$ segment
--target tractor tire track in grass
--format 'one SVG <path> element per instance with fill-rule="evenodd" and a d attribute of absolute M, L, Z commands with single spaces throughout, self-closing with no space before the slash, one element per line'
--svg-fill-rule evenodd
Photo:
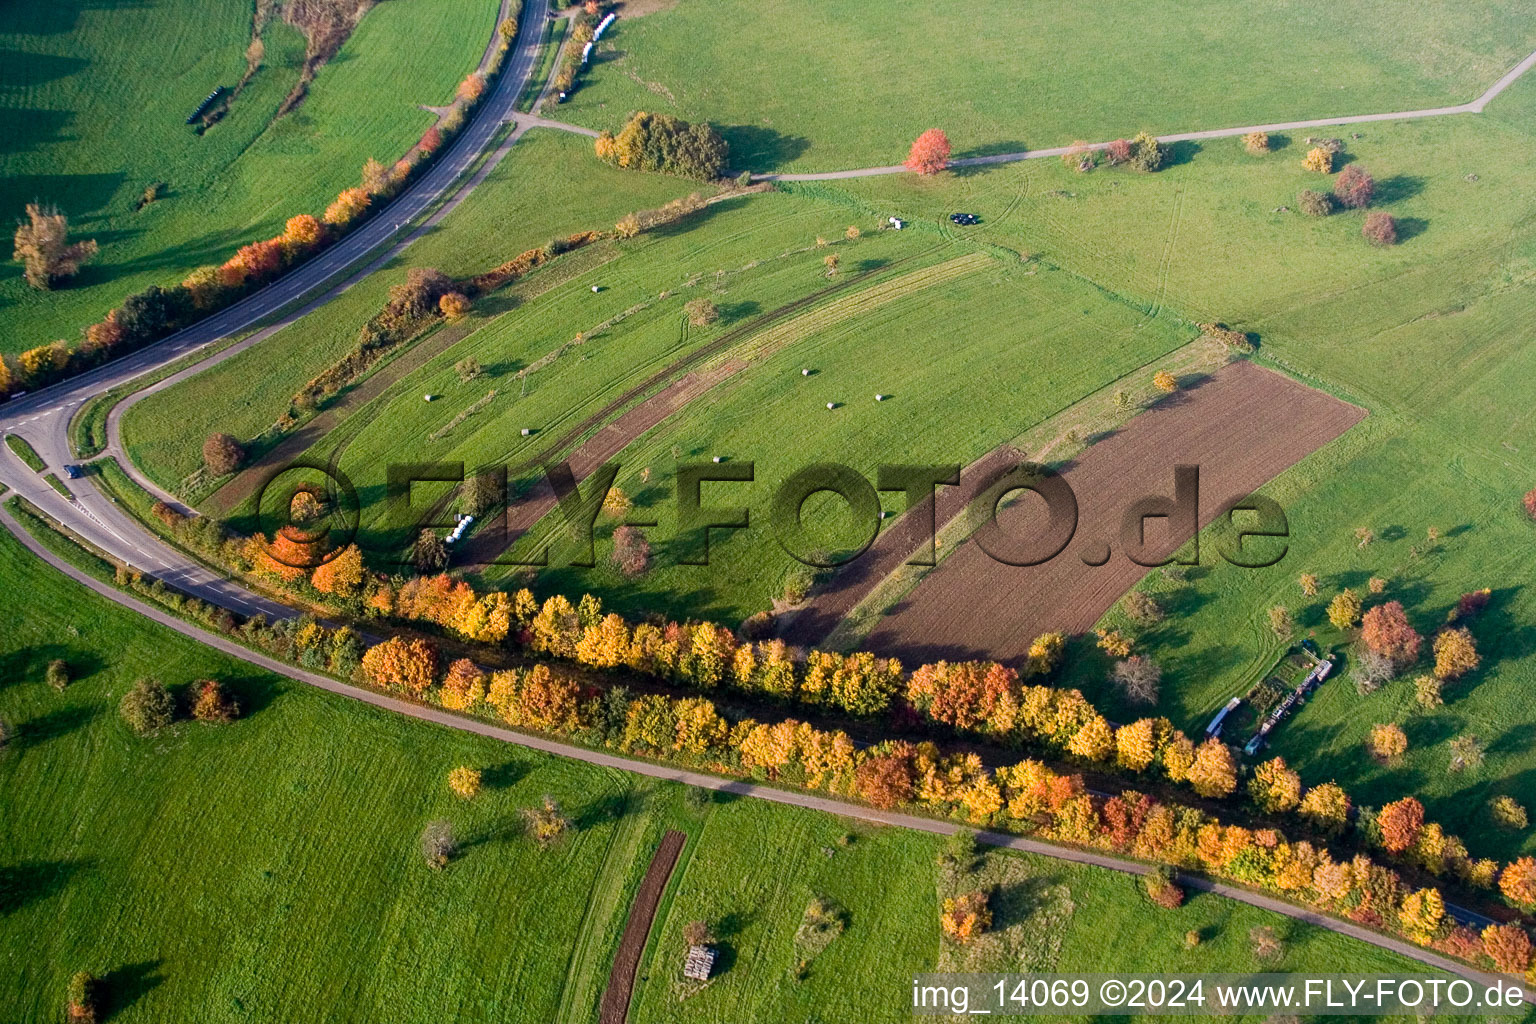
<path fill-rule="evenodd" d="M 1238 361 L 1132 419 L 1121 431 L 1091 447 L 1062 471 L 1080 504 L 1076 540 L 1056 557 L 1038 566 L 1014 567 L 992 560 L 973 540 L 952 552 L 869 634 L 868 649 L 888 651 L 914 663 L 979 658 L 1012 662 L 1022 658 L 1034 636 L 1051 630 L 1075 634 L 1089 629 L 1147 570 L 1117 551 L 1096 568 L 1083 561 L 1118 544 L 1119 520 L 1130 503 L 1145 496 L 1170 494 L 1175 463 L 1200 466 L 1200 528 L 1207 526 L 1226 510 L 1227 502 L 1248 495 L 1287 468 L 1348 430 L 1365 416 L 1364 410 L 1247 361 Z M 1044 525 L 1043 505 L 1030 501 L 1029 510 L 1002 516 L 1009 535 L 1040 536 Z M 1189 538 L 1169 535 L 1154 519 L 1146 531 L 1148 546 L 1170 552 Z"/>
<path fill-rule="evenodd" d="M 686 841 L 686 834 L 670 829 L 665 833 L 633 902 L 630 913 L 600 1006 L 599 1024 L 625 1024 L 640 960 L 646 946 L 656 911 Z"/>
<path fill-rule="evenodd" d="M 911 272 L 797 316 L 788 316 L 830 292 L 829 288 L 783 307 L 743 328 L 732 331 L 656 373 L 568 431 L 538 458 L 509 469 L 509 475 L 526 472 L 565 453 L 590 429 L 679 370 L 718 354 L 726 357 L 683 376 L 606 424 L 569 454 L 568 463 L 578 482 L 702 394 L 748 367 L 753 359 L 766 357 L 820 331 L 919 290 L 969 274 L 989 264 L 991 257 L 973 253 Z M 510 504 L 499 527 L 476 535 L 464 549 L 464 566 L 487 566 L 543 518 L 555 506 L 555 497 L 546 480 L 540 480 L 528 494 Z M 726 352 L 728 346 L 744 338 L 746 342 Z"/>

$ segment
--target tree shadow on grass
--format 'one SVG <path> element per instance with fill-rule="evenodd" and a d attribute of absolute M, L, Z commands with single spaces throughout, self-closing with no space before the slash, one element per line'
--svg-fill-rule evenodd
<path fill-rule="evenodd" d="M 527 774 L 528 769 L 525 763 L 514 761 L 511 761 L 484 769 L 482 773 L 482 784 L 489 789 L 507 789 L 514 785 Z"/>
<path fill-rule="evenodd" d="M 79 704 L 56 709 L 30 719 L 20 724 L 14 745 L 19 749 L 30 749 L 70 734 L 90 723 L 102 714 L 102 709 L 96 705 Z"/>
<path fill-rule="evenodd" d="M 48 897 L 61 890 L 75 873 L 91 867 L 92 862 L 80 860 L 28 860 L 0 868 L 0 915 L 7 915 Z"/>
<path fill-rule="evenodd" d="M 158 971 L 163 961 L 156 959 L 121 966 L 108 973 L 98 984 L 100 1011 L 99 1021 L 112 1021 L 118 1014 L 127 1009 L 164 980 Z"/>
<path fill-rule="evenodd" d="M 22 648 L 0 657 L 0 688 L 17 683 L 43 680 L 50 661 L 61 660 L 67 664 L 71 683 L 81 680 L 101 670 L 105 663 L 94 650 L 58 643 L 51 643 Z"/>
<path fill-rule="evenodd" d="M 1202 149 L 1201 144 L 1193 140 L 1184 140 L 1168 144 L 1163 165 L 1164 168 L 1176 166 L 1192 162 L 1195 157 Z"/>
<path fill-rule="evenodd" d="M 1395 218 L 1397 243 L 1402 244 L 1424 233 L 1429 223 L 1422 218 L 1412 217 Z"/>
<path fill-rule="evenodd" d="M 1421 176 L 1400 174 L 1376 180 L 1374 184 L 1373 199 L 1376 204 L 1389 204 L 1419 195 L 1423 189 L 1426 179 Z"/>
<path fill-rule="evenodd" d="M 782 167 L 805 153 L 809 147 L 809 140 L 802 137 L 785 135 L 769 128 L 752 125 L 719 126 L 718 130 L 730 147 L 730 165 L 737 170 L 750 169 L 756 171 Z"/>

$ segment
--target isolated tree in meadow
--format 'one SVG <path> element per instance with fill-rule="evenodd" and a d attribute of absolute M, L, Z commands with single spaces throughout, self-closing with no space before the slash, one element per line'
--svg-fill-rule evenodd
<path fill-rule="evenodd" d="M 68 243 L 68 221 L 66 216 L 56 208 L 30 203 L 25 206 L 26 219 L 18 226 L 13 239 L 14 247 L 13 258 L 23 263 L 25 281 L 34 288 L 47 291 L 64 279 L 76 275 L 83 264 L 96 255 L 99 245 L 93 240 Z"/>
<path fill-rule="evenodd" d="M 1395 221 L 1390 214 L 1380 211 L 1369 213 L 1362 226 L 1362 236 L 1371 244 L 1382 247 L 1394 245 L 1397 240 L 1397 234 Z"/>
<path fill-rule="evenodd" d="M 1256 926 L 1250 930 L 1249 936 L 1253 954 L 1255 958 L 1261 961 L 1277 961 L 1284 955 L 1285 949 L 1283 942 L 1272 926 Z"/>
<path fill-rule="evenodd" d="M 1523 506 L 1529 518 L 1536 522 L 1536 488 L 1534 488 L 1523 496 Z"/>
<path fill-rule="evenodd" d="M 1418 659 L 1422 638 L 1409 622 L 1402 605 L 1397 600 L 1370 608 L 1364 615 L 1361 632 L 1361 640 L 1367 649 L 1390 659 L 1399 670 L 1413 664 Z"/>
<path fill-rule="evenodd" d="M 1171 394 L 1178 389 L 1178 383 L 1176 377 L 1168 371 L 1164 370 L 1156 373 L 1153 378 L 1153 384 L 1160 391 Z"/>
<path fill-rule="evenodd" d="M 1158 906 L 1168 910 L 1177 909 L 1183 902 L 1185 895 L 1184 891 L 1175 881 L 1172 869 L 1161 865 L 1153 868 L 1143 876 L 1143 885 L 1149 899 Z"/>
<path fill-rule="evenodd" d="M 1407 738 L 1402 729 L 1394 723 L 1374 724 L 1367 738 L 1367 747 L 1371 754 L 1379 761 L 1390 764 L 1399 760 L 1408 748 Z"/>
<path fill-rule="evenodd" d="M 612 557 L 614 563 L 626 576 L 635 577 L 644 573 L 649 566 L 651 554 L 649 544 L 643 533 L 635 527 L 621 524 L 614 532 L 613 539 Z"/>
<path fill-rule="evenodd" d="M 1243 143 L 1248 153 L 1255 154 L 1262 154 L 1270 151 L 1270 140 L 1268 134 L 1262 131 L 1254 131 L 1243 135 Z"/>
<path fill-rule="evenodd" d="M 1297 196 L 1297 204 L 1301 211 L 1308 216 L 1319 217 L 1326 216 L 1332 212 L 1332 200 L 1327 194 L 1311 189 L 1306 189 L 1299 192 Z"/>
<path fill-rule="evenodd" d="M 480 791 L 482 784 L 482 772 L 478 769 L 471 766 L 460 765 L 451 770 L 448 776 L 448 784 L 451 791 L 457 796 L 465 800 L 473 799 Z"/>
<path fill-rule="evenodd" d="M 1307 597 L 1316 597 L 1319 592 L 1319 578 L 1314 573 L 1303 573 L 1298 578 L 1298 584 L 1303 595 Z"/>
<path fill-rule="evenodd" d="M 951 153 L 951 146 L 946 134 L 942 130 L 935 128 L 924 132 L 913 142 L 904 165 L 909 171 L 925 175 L 932 175 L 944 170 L 948 163 Z"/>
<path fill-rule="evenodd" d="M 1415 698 L 1420 707 L 1427 709 L 1443 706 L 1444 702 L 1443 693 L 1443 681 L 1431 674 L 1418 676 L 1414 681 L 1415 687 Z"/>
<path fill-rule="evenodd" d="M 692 300 L 685 304 L 684 310 L 690 324 L 695 327 L 706 327 L 716 322 L 720 315 L 718 308 L 712 301 L 707 298 L 700 297 Z"/>
<path fill-rule="evenodd" d="M 1163 620 L 1167 614 L 1155 598 L 1141 590 L 1131 590 L 1121 600 L 1122 609 L 1131 621 L 1141 626 L 1150 626 Z"/>
<path fill-rule="evenodd" d="M 1283 642 L 1288 641 L 1293 637 L 1295 629 L 1294 619 L 1289 609 L 1282 605 L 1271 606 L 1267 614 L 1269 625 L 1276 638 Z"/>
<path fill-rule="evenodd" d="M 1352 675 L 1358 693 L 1362 696 L 1366 696 L 1378 690 L 1397 676 L 1397 666 L 1389 657 L 1366 649 L 1357 649 L 1353 658 Z"/>
<path fill-rule="evenodd" d="M 148 735 L 171 723 L 175 714 L 175 700 L 163 684 L 153 678 L 140 678 L 119 702 L 120 715 L 133 731 L 141 735 Z"/>
<path fill-rule="evenodd" d="M 1496 823 L 1507 829 L 1521 831 L 1528 827 L 1529 821 L 1526 808 L 1510 795 L 1499 795 L 1489 802 L 1490 813 Z"/>
<path fill-rule="evenodd" d="M 446 867 L 458 850 L 451 823 L 443 820 L 437 820 L 428 823 L 424 828 L 419 839 L 420 851 L 427 864 L 435 870 L 440 870 Z"/>
<path fill-rule="evenodd" d="M 1382 807 L 1377 817 L 1377 826 L 1380 831 L 1382 847 L 1392 853 L 1401 853 L 1414 845 L 1423 829 L 1425 813 L 1422 803 L 1414 797 L 1405 797 Z"/>
<path fill-rule="evenodd" d="M 221 683 L 214 679 L 204 679 L 192 684 L 194 700 L 191 711 L 192 717 L 197 721 L 213 724 L 220 724 L 234 721 L 239 716 L 239 704 L 224 689 Z"/>
<path fill-rule="evenodd" d="M 559 805 L 552 796 L 546 795 L 538 806 L 530 808 L 524 808 L 522 812 L 529 835 L 542 848 L 547 848 L 568 831 L 571 825 L 570 819 L 563 814 Z"/>
<path fill-rule="evenodd" d="M 1128 702 L 1149 705 L 1157 703 L 1160 691 L 1161 669 L 1153 660 L 1137 655 L 1133 655 L 1116 662 L 1111 671 L 1110 679 Z"/>
<path fill-rule="evenodd" d="M 1335 180 L 1333 195 L 1342 206 L 1353 209 L 1362 209 L 1369 205 L 1374 193 L 1374 181 L 1370 174 L 1358 164 L 1350 164 L 1343 169 Z"/>
<path fill-rule="evenodd" d="M 1303 161 L 1304 169 L 1318 173 L 1329 174 L 1333 169 L 1333 158 L 1334 154 L 1324 147 L 1314 147 L 1308 152 Z"/>
<path fill-rule="evenodd" d="M 1471 631 L 1463 627 L 1444 630 L 1436 636 L 1433 646 L 1435 660 L 1434 671 L 1436 676 L 1443 680 L 1454 680 L 1479 667 L 1480 660 Z"/>
<path fill-rule="evenodd" d="M 1450 744 L 1451 757 L 1448 766 L 1448 771 L 1455 773 L 1466 771 L 1476 771 L 1481 768 L 1485 760 L 1486 748 L 1476 735 L 1464 734 L 1454 738 Z"/>
<path fill-rule="evenodd" d="M 840 266 L 840 258 L 838 254 L 834 253 L 826 255 L 823 259 L 825 270 L 826 277 L 835 277 Z"/>
<path fill-rule="evenodd" d="M 1368 579 L 1367 587 L 1368 592 L 1374 595 L 1378 595 L 1384 593 L 1389 580 L 1381 577 L 1373 576 Z"/>
<path fill-rule="evenodd" d="M 1347 588 L 1338 594 L 1328 606 L 1327 615 L 1330 621 L 1337 629 L 1344 630 L 1352 628 L 1359 619 L 1362 601 L 1352 590 Z"/>

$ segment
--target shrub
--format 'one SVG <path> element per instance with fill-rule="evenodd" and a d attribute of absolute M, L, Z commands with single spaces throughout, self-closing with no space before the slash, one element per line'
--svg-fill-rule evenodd
<path fill-rule="evenodd" d="M 1536 521 L 1536 488 L 1526 493 L 1523 499 L 1523 506 L 1528 516 L 1534 521 Z"/>
<path fill-rule="evenodd" d="M 1143 884 L 1148 898 L 1158 906 L 1170 910 L 1178 908 L 1184 900 L 1184 891 L 1176 884 L 1172 870 L 1165 866 L 1158 866 L 1150 870 L 1143 877 Z"/>
<path fill-rule="evenodd" d="M 220 682 L 211 678 L 194 684 L 195 697 L 191 712 L 193 718 L 198 721 L 208 723 L 227 723 L 232 721 L 238 716 L 239 710 L 238 703 L 225 692 Z"/>
<path fill-rule="evenodd" d="M 1129 162 L 1134 169 L 1148 173 L 1157 171 L 1164 163 L 1167 153 L 1167 148 L 1148 132 L 1142 131 L 1130 143 L 1132 151 Z"/>
<path fill-rule="evenodd" d="M 1313 147 L 1307 154 L 1303 161 L 1304 169 L 1318 173 L 1329 174 L 1333 169 L 1333 153 L 1323 147 Z"/>
<path fill-rule="evenodd" d="M 1297 198 L 1298 205 L 1302 212 L 1308 216 L 1319 217 L 1326 216 L 1332 212 L 1332 200 L 1327 194 L 1311 189 L 1305 189 L 1298 193 Z"/>
<path fill-rule="evenodd" d="M 951 146 L 946 134 L 942 130 L 935 128 L 924 132 L 914 140 L 904 165 L 908 170 L 918 174 L 929 175 L 939 173 L 947 167 L 951 152 Z"/>
<path fill-rule="evenodd" d="M 66 999 L 66 1019 L 73 1024 L 94 1024 L 97 1018 L 97 991 L 99 984 L 96 978 L 87 972 L 81 971 L 72 975 L 68 984 Z"/>
<path fill-rule="evenodd" d="M 243 445 L 234 437 L 225 433 L 215 433 L 208 436 L 203 445 L 202 454 L 205 467 L 212 476 L 221 477 L 236 471 L 243 466 L 246 456 Z"/>
<path fill-rule="evenodd" d="M 956 943 L 967 944 L 989 928 L 992 922 L 992 915 L 988 906 L 989 896 L 986 892 L 978 890 L 969 892 L 944 900 L 941 911 L 941 926 L 945 935 Z"/>
<path fill-rule="evenodd" d="M 422 831 L 419 842 L 420 851 L 427 864 L 435 870 L 440 870 L 446 867 L 457 851 L 457 847 L 451 824 L 443 820 L 437 820 L 428 823 Z"/>
<path fill-rule="evenodd" d="M 412 563 L 419 573 L 426 575 L 439 572 L 448 565 L 448 550 L 441 537 L 433 529 L 421 529 L 413 546 Z"/>
<path fill-rule="evenodd" d="M 529 834 L 541 848 L 546 848 L 555 842 L 570 828 L 571 822 L 562 812 L 558 804 L 553 797 L 545 795 L 538 807 L 523 808 L 522 813 Z"/>
<path fill-rule="evenodd" d="M 440 296 L 438 301 L 439 311 L 444 318 L 450 321 L 456 321 L 463 318 L 470 310 L 472 306 L 471 300 L 461 292 L 453 291 Z"/>
<path fill-rule="evenodd" d="M 1118 165 L 1128 162 L 1131 158 L 1133 151 L 1131 143 L 1124 139 L 1117 139 L 1107 144 L 1104 150 L 1106 161 L 1111 165 Z"/>
<path fill-rule="evenodd" d="M 1140 590 L 1132 590 L 1122 598 L 1121 606 L 1127 617 L 1139 625 L 1149 626 L 1163 620 L 1165 613 L 1160 604 L 1150 595 Z"/>
<path fill-rule="evenodd" d="M 1442 680 L 1453 680 L 1478 667 L 1480 660 L 1471 632 L 1464 628 L 1444 629 L 1437 635 L 1433 645 L 1435 661 L 1434 668 L 1435 675 Z"/>
<path fill-rule="evenodd" d="M 473 767 L 460 765 L 451 770 L 448 776 L 448 784 L 451 791 L 457 796 L 465 800 L 473 799 L 480 791 L 482 784 L 482 771 Z"/>
<path fill-rule="evenodd" d="M 59 691 L 63 691 L 70 681 L 69 665 L 62 659 L 54 659 L 49 662 L 45 671 L 45 680 L 49 686 Z"/>
<path fill-rule="evenodd" d="M 1353 209 L 1360 209 L 1369 205 L 1374 191 L 1374 183 L 1372 177 L 1360 165 L 1353 164 L 1346 166 L 1335 181 L 1333 192 L 1334 196 L 1341 205 Z"/>
<path fill-rule="evenodd" d="M 1377 210 L 1367 216 L 1362 226 L 1362 236 L 1373 245 L 1384 247 L 1396 244 L 1397 236 L 1395 221 L 1391 215 Z"/>
<path fill-rule="evenodd" d="M 968 873 L 975 867 L 979 854 L 975 833 L 969 829 L 961 828 L 952 833 L 945 842 L 938 856 L 939 863 L 947 866 L 960 873 Z"/>
<path fill-rule="evenodd" d="M 454 369 L 461 382 L 466 382 L 480 376 L 483 372 L 483 367 L 473 356 L 464 358 L 454 363 Z"/>
<path fill-rule="evenodd" d="M 157 680 L 141 677 L 123 697 L 119 705 L 120 716 L 138 735 L 148 735 L 172 722 L 175 711 L 175 702 L 167 688 Z"/>
<path fill-rule="evenodd" d="M 1406 752 L 1408 745 L 1406 736 L 1401 728 L 1395 724 L 1387 723 L 1373 726 L 1367 738 L 1367 747 L 1373 757 L 1384 763 L 1394 763 Z"/>
<path fill-rule="evenodd" d="M 1275 929 L 1269 926 L 1256 926 L 1250 930 L 1249 936 L 1253 954 L 1256 959 L 1270 962 L 1278 960 L 1284 955 L 1285 947 Z"/>
<path fill-rule="evenodd" d="M 631 577 L 641 576 L 648 568 L 651 553 L 649 544 L 643 533 L 635 527 L 626 524 L 620 526 L 614 531 L 613 538 L 612 560 L 624 575 Z"/>
<path fill-rule="evenodd" d="M 1400 601 L 1391 601 L 1369 609 L 1364 615 L 1361 632 L 1361 641 L 1369 651 L 1389 658 L 1398 669 L 1412 665 L 1418 659 L 1422 638 L 1409 622 Z"/>
<path fill-rule="evenodd" d="M 714 940 L 712 930 L 706 921 L 695 919 L 686 923 L 681 934 L 685 944 L 690 947 L 711 944 Z"/>
<path fill-rule="evenodd" d="M 1428 709 L 1444 705 L 1443 692 L 1443 681 L 1432 675 L 1421 675 L 1414 680 L 1415 688 L 1415 698 L 1420 707 Z"/>
<path fill-rule="evenodd" d="M 710 299 L 700 297 L 692 300 L 685 304 L 684 309 L 690 324 L 695 327 L 703 327 L 708 326 L 718 321 L 720 314 L 718 308 Z"/>
<path fill-rule="evenodd" d="M 1262 131 L 1254 131 L 1243 136 L 1243 140 L 1246 150 L 1252 154 L 1262 154 L 1270 151 L 1270 142 L 1268 134 Z"/>
<path fill-rule="evenodd" d="M 1153 376 L 1153 384 L 1160 391 L 1170 394 L 1177 390 L 1178 386 L 1177 380 L 1169 371 L 1160 371 Z"/>

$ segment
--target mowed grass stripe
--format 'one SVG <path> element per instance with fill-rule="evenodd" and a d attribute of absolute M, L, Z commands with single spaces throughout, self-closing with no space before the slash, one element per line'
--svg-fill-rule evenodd
<path fill-rule="evenodd" d="M 977 272 L 989 264 L 991 258 L 979 251 L 909 273 L 892 280 L 837 300 L 827 305 L 770 328 L 755 336 L 729 355 L 748 359 L 772 355 L 785 347 L 821 331 L 923 289 Z"/>

